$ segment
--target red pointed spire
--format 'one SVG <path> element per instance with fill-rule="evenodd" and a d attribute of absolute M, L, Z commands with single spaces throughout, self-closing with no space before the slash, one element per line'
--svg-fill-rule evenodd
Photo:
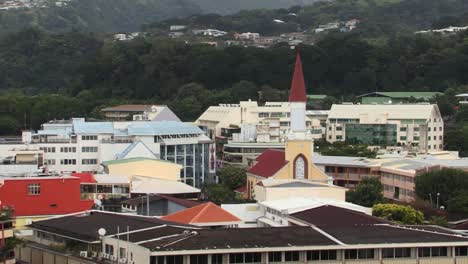
<path fill-rule="evenodd" d="M 299 52 L 297 52 L 295 66 L 290 92 L 289 98 L 289 102 L 306 102 L 307 100 L 305 85 L 305 83 L 303 73 L 301 60 Z"/>

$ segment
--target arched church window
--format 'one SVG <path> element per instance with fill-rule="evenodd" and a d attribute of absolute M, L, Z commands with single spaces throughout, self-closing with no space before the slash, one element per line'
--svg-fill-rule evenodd
<path fill-rule="evenodd" d="M 298 156 L 295 161 L 294 166 L 295 166 L 294 171 L 295 175 L 294 176 L 295 179 L 305 179 L 306 177 L 306 164 L 305 160 L 303 156 Z"/>

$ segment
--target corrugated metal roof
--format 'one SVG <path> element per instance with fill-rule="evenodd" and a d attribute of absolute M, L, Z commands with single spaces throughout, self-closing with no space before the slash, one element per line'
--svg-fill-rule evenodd
<path fill-rule="evenodd" d="M 113 134 L 114 132 L 113 123 L 111 122 L 90 122 L 74 121 L 73 124 L 73 128 L 75 133 L 78 134 Z"/>
<path fill-rule="evenodd" d="M 161 121 L 157 122 L 132 122 L 128 127 L 128 135 L 163 135 L 186 134 L 203 134 L 204 132 L 197 126 L 190 123 L 186 123 L 173 121 Z"/>

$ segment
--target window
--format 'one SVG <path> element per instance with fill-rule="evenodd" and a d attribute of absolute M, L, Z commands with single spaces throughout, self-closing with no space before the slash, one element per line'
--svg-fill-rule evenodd
<path fill-rule="evenodd" d="M 428 141 L 431 141 L 431 137 L 429 135 L 428 137 Z"/>
<path fill-rule="evenodd" d="M 262 113 L 259 113 L 259 117 L 261 118 L 265 118 L 269 117 L 269 113 L 264 112 L 260 112 Z"/>
<path fill-rule="evenodd" d="M 281 262 L 282 260 L 282 252 L 269 252 L 268 256 L 269 258 L 269 262 Z"/>
<path fill-rule="evenodd" d="M 60 152 L 65 153 L 71 152 L 72 153 L 76 152 L 76 147 L 61 147 L 60 150 Z"/>
<path fill-rule="evenodd" d="M 211 257 L 211 264 L 223 264 L 223 255 L 221 254 L 212 254 Z"/>
<path fill-rule="evenodd" d="M 437 137 L 435 136 L 433 136 L 433 140 L 437 140 Z"/>
<path fill-rule="evenodd" d="M 341 126 L 337 126 L 336 129 L 336 131 L 342 131 L 342 127 Z"/>
<path fill-rule="evenodd" d="M 431 127 L 428 127 L 428 132 L 432 131 L 431 130 Z"/>
<path fill-rule="evenodd" d="M 414 136 L 413 139 L 415 141 L 419 141 L 420 139 L 420 137 L 418 136 Z"/>
<path fill-rule="evenodd" d="M 407 258 L 411 257 L 411 249 L 409 248 L 384 248 L 386 249 L 382 249 L 382 257 L 385 258 Z"/>
<path fill-rule="evenodd" d="M 82 147 L 82 152 L 87 153 L 98 152 L 98 147 Z"/>
<path fill-rule="evenodd" d="M 373 259 L 374 257 L 374 249 L 363 249 L 355 250 L 357 249 L 352 249 L 350 250 L 345 250 L 345 259 Z"/>
<path fill-rule="evenodd" d="M 44 148 L 40 148 L 46 153 L 54 153 L 56 152 L 56 148 L 54 147 L 42 147 Z"/>
<path fill-rule="evenodd" d="M 442 144 L 439 144 L 439 149 L 442 149 L 443 148 Z"/>
<path fill-rule="evenodd" d="M 431 149 L 431 147 L 432 146 L 428 145 L 428 149 Z"/>
<path fill-rule="evenodd" d="M 468 247 L 455 247 L 455 255 L 458 256 L 468 256 Z"/>
<path fill-rule="evenodd" d="M 403 132 L 407 131 L 407 127 L 400 127 L 400 131 Z"/>
<path fill-rule="evenodd" d="M 414 132 L 419 132 L 420 128 L 418 127 L 414 127 Z"/>
<path fill-rule="evenodd" d="M 280 126 L 286 127 L 290 125 L 289 122 L 280 122 Z"/>
<path fill-rule="evenodd" d="M 28 184 L 28 194 L 31 195 L 40 195 L 40 184 L 38 183 L 34 184 Z"/>
<path fill-rule="evenodd" d="M 166 256 L 166 264 L 183 264 L 183 256 Z"/>
<path fill-rule="evenodd" d="M 193 264 L 207 264 L 208 262 L 208 255 L 191 255 L 190 258 L 190 263 Z"/>
<path fill-rule="evenodd" d="M 429 247 L 425 248 L 418 248 L 418 256 L 421 257 L 432 257 L 447 256 L 447 248 L 445 247 Z"/>
<path fill-rule="evenodd" d="M 299 261 L 299 251 L 288 251 L 286 252 L 285 253 L 285 261 Z"/>
<path fill-rule="evenodd" d="M 407 139 L 407 137 L 405 136 L 400 136 L 400 141 L 406 141 Z"/>
<path fill-rule="evenodd" d="M 236 254 L 229 254 L 229 262 L 232 263 L 260 263 L 261 261 L 261 253 L 238 253 Z"/>
<path fill-rule="evenodd" d="M 441 136 L 439 136 L 439 140 L 442 140 L 444 138 Z"/>
<path fill-rule="evenodd" d="M 337 135 L 336 138 L 338 140 L 342 140 L 342 135 Z"/>
<path fill-rule="evenodd" d="M 44 162 L 45 165 L 55 165 L 56 163 L 55 159 L 45 159 Z"/>
<path fill-rule="evenodd" d="M 97 135 L 91 135 L 93 136 L 89 135 L 83 135 L 81 138 L 82 140 L 87 141 L 91 141 L 96 140 L 98 139 Z"/>
<path fill-rule="evenodd" d="M 106 244 L 105 247 L 105 253 L 110 255 L 114 255 L 114 246 L 112 245 Z"/>
<path fill-rule="evenodd" d="M 439 131 L 443 131 L 443 127 L 439 127 Z"/>
<path fill-rule="evenodd" d="M 322 250 L 320 251 L 308 251 L 307 254 L 307 261 L 316 260 L 336 260 L 337 258 L 337 254 L 336 250 Z"/>
<path fill-rule="evenodd" d="M 62 159 L 60 162 L 61 165 L 76 165 L 76 159 Z"/>
<path fill-rule="evenodd" d="M 332 136 L 330 134 L 328 138 L 329 138 L 330 141 L 332 138 Z"/>
<path fill-rule="evenodd" d="M 122 258 L 126 258 L 126 249 L 121 247 L 119 249 L 119 258 L 124 259 Z"/>
<path fill-rule="evenodd" d="M 97 159 L 82 159 L 82 165 L 93 165 L 97 164 Z"/>
<path fill-rule="evenodd" d="M 296 159 L 294 166 L 294 174 L 295 172 L 294 178 L 297 179 L 305 179 L 306 175 L 306 163 L 303 157 L 302 156 L 298 156 Z"/>

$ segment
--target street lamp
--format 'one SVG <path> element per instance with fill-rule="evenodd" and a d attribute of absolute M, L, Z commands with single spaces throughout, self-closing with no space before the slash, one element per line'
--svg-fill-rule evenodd
<path fill-rule="evenodd" d="M 105 252 L 104 237 L 106 234 L 106 229 L 103 228 L 99 228 L 98 231 L 98 233 L 102 243 L 102 253 L 101 253 L 103 257 L 105 256 Z"/>
<path fill-rule="evenodd" d="M 430 192 L 429 194 L 431 207 L 432 209 L 433 207 L 432 195 Z"/>
<path fill-rule="evenodd" d="M 436 205 L 437 203 L 437 208 L 439 208 L 439 199 L 440 193 L 437 193 L 437 200 Z"/>

